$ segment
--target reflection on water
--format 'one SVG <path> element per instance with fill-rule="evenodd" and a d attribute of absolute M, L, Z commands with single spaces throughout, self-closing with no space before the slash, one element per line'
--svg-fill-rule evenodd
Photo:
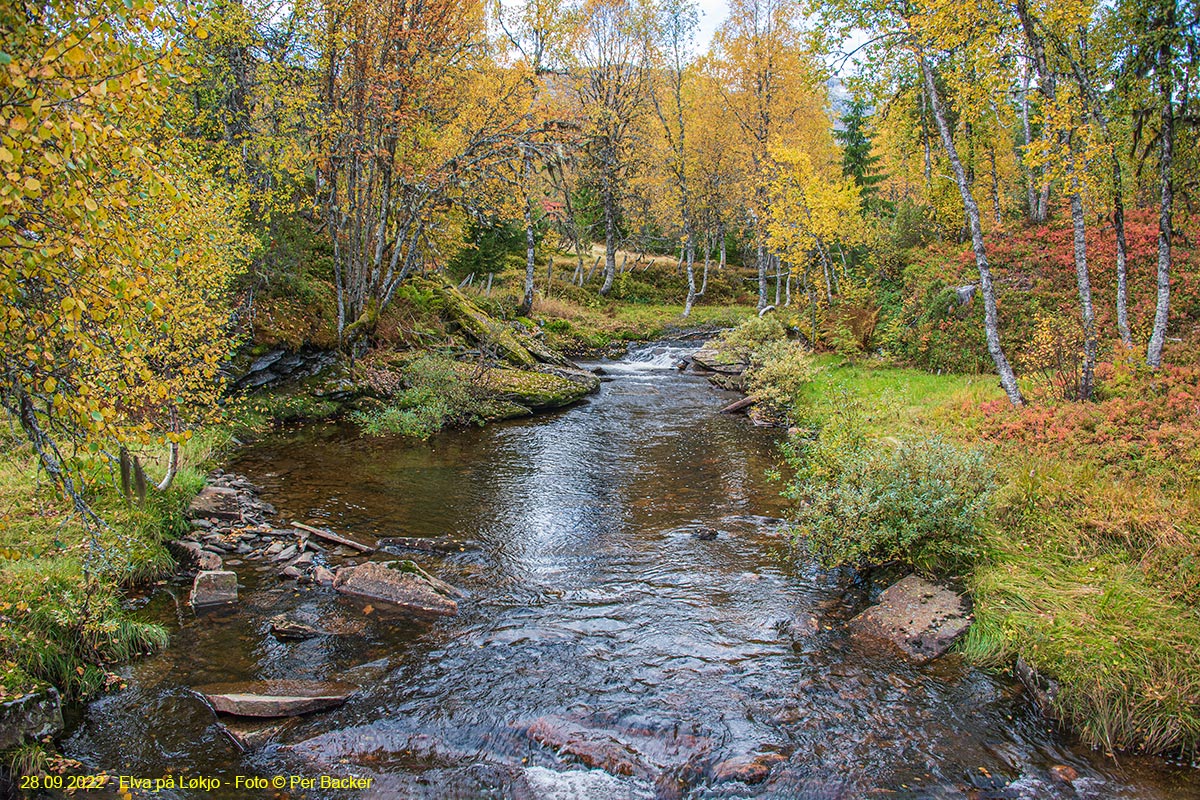
<path fill-rule="evenodd" d="M 232 467 L 259 483 L 283 519 L 314 519 L 360 536 L 452 536 L 477 541 L 480 549 L 448 557 L 424 556 L 423 566 L 471 593 L 456 618 L 422 623 L 312 588 L 281 585 L 242 565 L 243 601 L 234 613 L 196 618 L 167 591 L 154 596 L 148 609 L 176 627 L 171 651 L 131 667 L 131 690 L 91 704 L 65 749 L 94 768 L 152 776 L 168 771 L 217 776 L 332 773 L 370 775 L 375 784 L 362 796 L 586 798 L 654 797 L 1171 798 L 1197 795 L 1197 779 L 1148 759 L 1123 761 L 1120 769 L 1044 730 L 1013 683 L 967 668 L 953 656 L 919 669 L 847 640 L 841 624 L 864 605 L 866 589 L 851 577 L 791 563 L 773 525 L 781 503 L 762 475 L 775 459 L 775 435 L 716 412 L 731 397 L 673 369 L 681 348 L 660 346 L 605 367 L 610 377 L 597 397 L 557 414 L 441 436 L 426 444 L 359 438 L 349 429 L 321 426 L 282 434 L 248 449 Z M 348 680 L 364 687 L 345 707 L 286 724 L 267 748 L 241 754 L 186 687 L 210 682 L 281 677 Z M 280 643 L 267 634 L 267 619 L 283 610 L 319 624 L 329 635 L 301 642 Z M 772 766 L 759 784 L 717 781 L 722 762 L 757 756 Z M 1048 767 L 1068 763 L 1082 775 L 1073 788 L 1050 780 Z M 247 796 L 226 789 L 208 796 Z"/>

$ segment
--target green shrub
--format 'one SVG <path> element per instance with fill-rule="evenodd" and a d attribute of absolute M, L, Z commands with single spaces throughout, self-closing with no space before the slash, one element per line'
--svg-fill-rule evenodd
<path fill-rule="evenodd" d="M 355 412 L 351 418 L 370 435 L 399 434 L 425 440 L 448 426 L 478 421 L 486 411 L 486 401 L 482 390 L 473 379 L 469 369 L 450 358 L 440 354 L 425 354 L 408 364 L 404 372 L 404 388 L 395 396 L 390 404 L 380 409 Z"/>
<path fill-rule="evenodd" d="M 755 351 L 751 368 L 748 373 L 749 395 L 770 414 L 792 422 L 795 417 L 795 408 L 805 387 L 810 384 L 817 371 L 811 355 L 797 343 L 784 340 L 766 342 Z"/>
<path fill-rule="evenodd" d="M 797 504 L 792 513 L 793 531 L 826 566 L 855 565 L 863 568 L 898 561 L 924 571 L 955 570 L 977 560 L 981 538 L 977 531 L 993 487 L 994 476 L 980 452 L 963 450 L 938 437 L 923 437 L 904 442 L 869 438 L 857 402 L 847 401 L 836 418 L 812 439 L 792 438 L 785 447 L 785 458 L 796 473 L 782 493 Z"/>
<path fill-rule="evenodd" d="M 748 360 L 763 345 L 769 342 L 781 342 L 787 339 L 787 330 L 776 314 L 769 314 L 762 317 L 753 316 L 746 319 L 736 327 L 726 332 L 716 339 L 714 345 L 720 352 L 734 357 L 739 360 Z"/>

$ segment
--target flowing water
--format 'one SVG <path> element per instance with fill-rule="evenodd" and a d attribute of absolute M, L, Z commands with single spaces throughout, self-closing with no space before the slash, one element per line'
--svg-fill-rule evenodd
<path fill-rule="evenodd" d="M 183 586 L 148 597 L 145 611 L 174 629 L 171 649 L 127 668 L 130 688 L 88 706 L 65 745 L 66 753 L 110 774 L 215 776 L 226 784 L 216 791 L 166 790 L 157 797 L 278 796 L 233 789 L 233 775 L 371 776 L 372 788 L 359 793 L 317 789 L 287 791 L 289 797 L 547 798 L 738 797 L 821 798 L 1175 798 L 1200 796 L 1194 772 L 1152 759 L 1105 759 L 1046 729 L 1012 680 L 969 668 L 954 654 L 920 668 L 846 637 L 845 622 L 869 602 L 870 589 L 849 574 L 824 572 L 792 560 L 774 519 L 783 513 L 777 487 L 763 476 L 776 460 L 777 434 L 716 411 L 734 397 L 673 368 L 685 347 L 659 344 L 603 366 L 609 374 L 598 396 L 555 414 L 439 436 L 425 444 L 362 438 L 343 426 L 312 427 L 278 434 L 245 450 L 231 467 L 257 482 L 282 519 L 311 519 L 357 536 L 452 536 L 476 541 L 480 547 L 450 556 L 416 556 L 425 568 L 470 593 L 456 618 L 414 620 L 320 589 L 280 583 L 265 566 L 238 565 L 244 589 L 236 612 L 195 616 L 184 604 Z M 241 753 L 188 687 L 211 682 L 285 677 L 344 680 L 363 687 L 344 706 L 284 725 L 264 748 Z M 330 633 L 304 642 L 279 642 L 268 633 L 270 616 L 285 611 L 319 625 Z M 771 769 L 761 784 L 717 780 L 725 763 L 755 757 Z M 1072 787 L 1050 778 L 1054 765 L 1069 765 L 1080 774 Z"/>

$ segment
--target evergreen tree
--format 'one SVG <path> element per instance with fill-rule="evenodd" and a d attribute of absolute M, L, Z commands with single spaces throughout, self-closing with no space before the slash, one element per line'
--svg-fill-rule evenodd
<path fill-rule="evenodd" d="M 846 113 L 842 115 L 843 130 L 835 131 L 835 136 L 843 148 L 843 174 L 853 179 L 860 189 L 860 195 L 864 209 L 872 205 L 878 195 L 878 186 L 886 176 L 876 170 L 881 157 L 872 153 L 872 142 L 868 128 L 871 116 L 866 102 L 858 97 L 850 101 Z"/>

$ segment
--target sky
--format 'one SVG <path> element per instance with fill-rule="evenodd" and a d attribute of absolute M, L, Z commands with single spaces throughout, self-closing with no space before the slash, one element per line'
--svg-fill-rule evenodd
<path fill-rule="evenodd" d="M 699 28 L 697 32 L 697 48 L 699 52 L 706 52 L 714 32 L 724 20 L 728 11 L 726 0 L 698 0 L 697 4 L 700 12 Z"/>

